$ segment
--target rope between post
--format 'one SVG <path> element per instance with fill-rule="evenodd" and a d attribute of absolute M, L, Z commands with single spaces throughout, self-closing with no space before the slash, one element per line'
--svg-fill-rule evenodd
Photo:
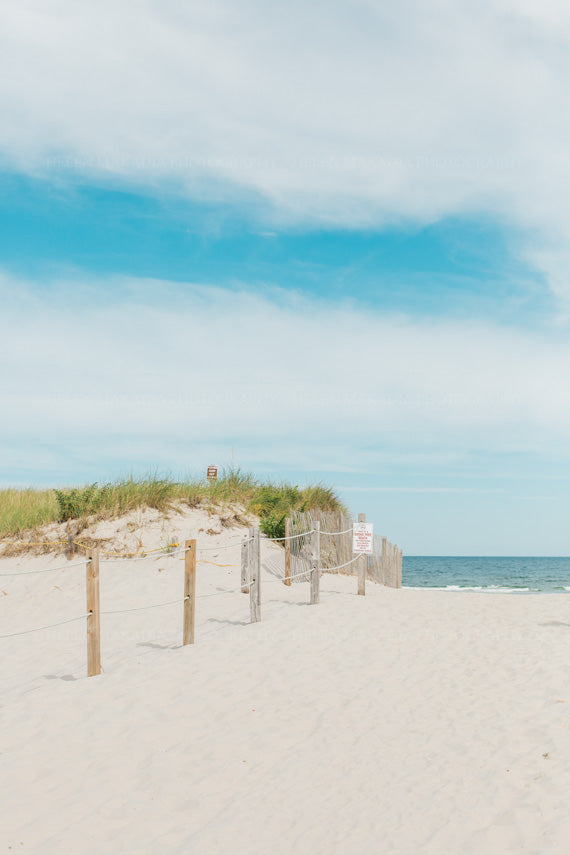
<path fill-rule="evenodd" d="M 32 633 L 63 625 L 89 617 L 91 613 L 91 612 L 75 617 L 59 622 L 52 624 L 7 634 L 3 635 L 0 635 L 0 639 L 4 639 L 8 638 Z"/>
<path fill-rule="evenodd" d="M 283 541 L 290 540 L 306 536 L 312 534 L 317 530 L 313 529 L 303 533 L 280 538 L 274 538 L 266 537 L 262 538 L 263 540 L 274 541 Z"/>
<path fill-rule="evenodd" d="M 340 535 L 352 532 L 353 531 L 353 527 L 343 531 L 333 532 L 329 532 L 321 530 L 320 534 L 325 535 L 333 536 L 336 535 Z"/>
<path fill-rule="evenodd" d="M 151 551 L 142 555 L 134 557 L 126 558 L 116 557 L 118 558 L 100 558 L 100 562 L 109 564 L 109 563 L 132 562 L 146 560 L 147 558 L 156 559 L 170 558 L 171 557 L 186 551 L 185 547 L 168 552 L 164 552 L 161 554 L 157 555 L 155 550 L 153 555 Z M 162 548 L 167 550 L 167 547 Z"/>
<path fill-rule="evenodd" d="M 277 577 L 273 579 L 269 580 L 265 580 L 264 584 L 275 582 L 281 582 L 288 581 L 310 575 L 312 569 L 307 569 L 307 570 L 297 574 L 290 576 Z"/>
<path fill-rule="evenodd" d="M 100 555 L 116 556 L 116 559 L 133 560 L 140 556 L 139 560 L 155 553 L 161 552 L 170 549 L 167 545 L 166 547 L 162 547 L 134 552 L 121 552 L 114 550 L 104 550 L 99 548 Z M 80 541 L 74 540 L 73 544 L 85 550 L 89 550 L 97 547 L 91 545 L 85 544 Z M 170 545 L 175 547 L 179 546 L 179 542 L 177 542 Z"/>
<path fill-rule="evenodd" d="M 355 562 L 359 558 L 363 556 L 361 555 L 366 555 L 366 553 L 360 553 L 352 559 L 344 564 L 331 567 L 321 567 L 322 571 L 324 572 L 341 569 Z"/>
<path fill-rule="evenodd" d="M 51 568 L 43 568 L 34 570 L 11 572 L 0 573 L 0 577 L 21 576 L 50 572 L 54 572 L 59 570 L 72 568 L 80 565 L 85 566 L 85 560 L 81 560 L 83 561 L 70 563 Z"/>
<path fill-rule="evenodd" d="M 108 615 L 119 614 L 150 609 L 184 602 L 191 598 L 187 596 L 183 598 L 161 603 L 153 604 L 137 607 L 114 610 L 101 611 L 99 615 Z"/>

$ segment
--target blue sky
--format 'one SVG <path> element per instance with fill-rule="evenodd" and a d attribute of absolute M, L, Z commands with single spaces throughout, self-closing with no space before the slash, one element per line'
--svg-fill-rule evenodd
<path fill-rule="evenodd" d="M 378 308 L 415 314 L 471 315 L 492 311 L 508 322 L 537 316 L 548 308 L 538 273 L 519 261 L 510 248 L 508 230 L 488 216 L 476 218 L 449 217 L 429 225 L 407 224 L 380 229 L 304 227 L 268 228 L 261 211 L 249 206 L 200 203 L 166 192 L 150 195 L 140 190 L 87 185 L 69 180 L 58 184 L 7 171 L 0 176 L 0 249 L 5 270 L 19 276 L 43 279 L 75 269 L 101 275 L 113 274 L 184 281 L 214 282 L 230 288 L 275 286 L 329 299 L 349 299 Z"/>
<path fill-rule="evenodd" d="M 80 10 L 69 2 L 7 4 L 0 13 L 0 45 L 11 73 L 0 87 L 0 338 L 2 351 L 0 483 L 33 485 L 102 481 L 131 473 L 202 474 L 208 464 L 238 465 L 263 477 L 333 484 L 355 513 L 361 511 L 409 554 L 570 554 L 565 518 L 569 500 L 570 348 L 568 341 L 568 119 L 561 108 L 569 75 L 561 46 L 569 14 L 562 4 L 487 2 L 475 12 L 468 3 L 403 4 L 397 11 L 375 2 L 337 3 L 299 5 L 288 15 L 268 4 L 215 3 L 205 11 L 174 0 L 160 5 L 147 1 L 134 13 L 122 2 Z"/>

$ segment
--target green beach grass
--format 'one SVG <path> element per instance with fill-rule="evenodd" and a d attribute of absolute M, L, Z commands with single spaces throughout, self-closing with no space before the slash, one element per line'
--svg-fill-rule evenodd
<path fill-rule="evenodd" d="M 0 538 L 20 537 L 49 524 L 73 520 L 112 519 L 137 509 L 152 508 L 165 512 L 182 506 L 219 508 L 230 505 L 239 505 L 249 512 L 259 517 L 262 530 L 270 536 L 283 536 L 285 518 L 291 510 L 345 511 L 344 507 L 332 488 L 319 484 L 301 488 L 292 484 L 264 482 L 238 469 L 224 471 L 217 481 L 190 480 L 178 481 L 153 475 L 140 479 L 130 477 L 110 483 L 89 485 L 65 489 L 0 489 Z"/>

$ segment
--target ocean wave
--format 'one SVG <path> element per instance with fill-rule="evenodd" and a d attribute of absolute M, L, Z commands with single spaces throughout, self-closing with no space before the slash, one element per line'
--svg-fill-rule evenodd
<path fill-rule="evenodd" d="M 472 586 L 451 585 L 443 586 L 409 586 L 403 585 L 402 588 L 413 590 L 427 590 L 473 592 L 511 593 L 529 593 L 542 592 L 543 589 L 537 588 L 492 585 Z M 565 590 L 570 591 L 570 587 L 566 587 Z"/>

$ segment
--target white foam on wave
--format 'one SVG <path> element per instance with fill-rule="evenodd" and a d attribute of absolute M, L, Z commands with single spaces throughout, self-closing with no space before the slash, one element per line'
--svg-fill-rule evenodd
<path fill-rule="evenodd" d="M 523 588 L 516 588 L 496 585 L 480 586 L 461 586 L 457 585 L 437 586 L 407 586 L 403 585 L 402 588 L 413 590 L 429 590 L 467 592 L 481 592 L 504 593 L 520 593 L 541 592 L 541 589 L 525 587 Z M 564 589 L 570 591 L 570 587 Z"/>

